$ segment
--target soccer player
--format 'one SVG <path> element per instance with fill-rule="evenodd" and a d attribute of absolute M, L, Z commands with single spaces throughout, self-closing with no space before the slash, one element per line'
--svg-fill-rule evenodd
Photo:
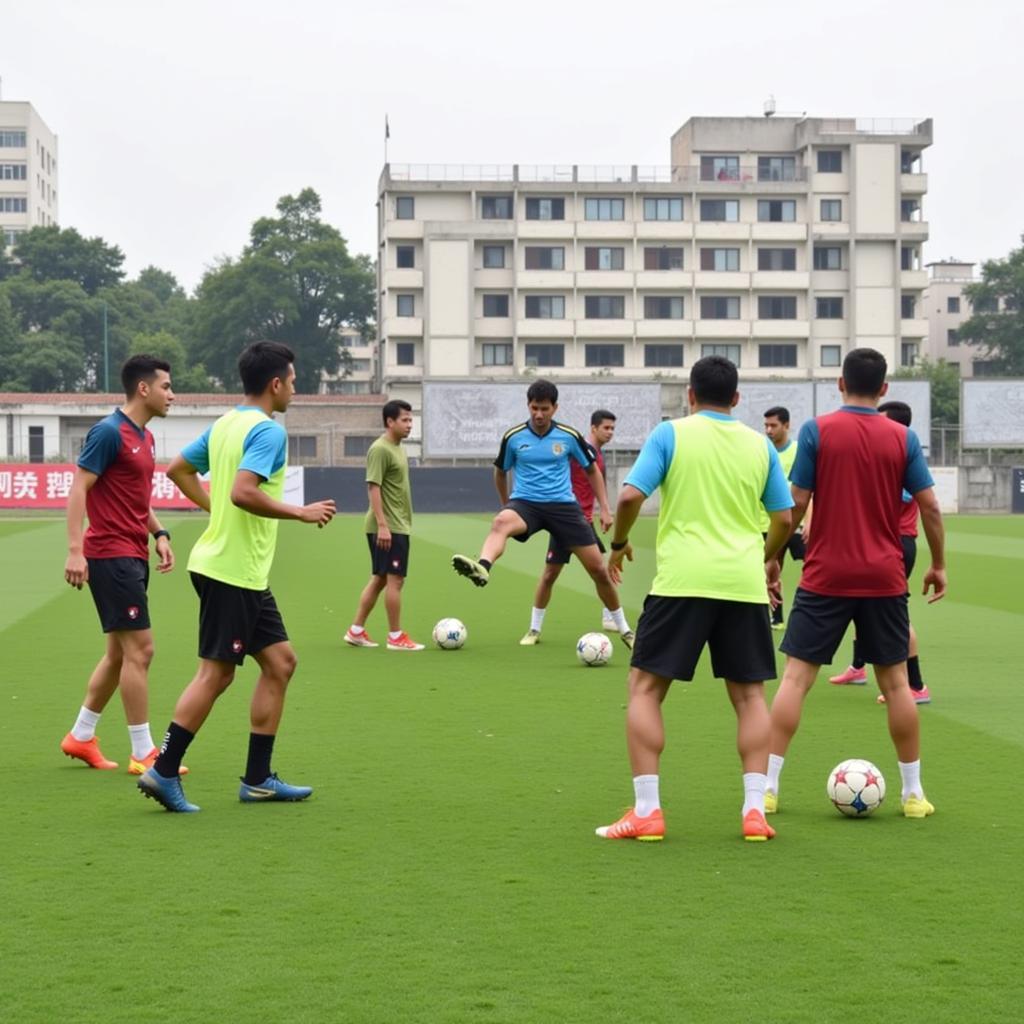
<path fill-rule="evenodd" d="M 554 584 L 571 557 L 571 552 L 552 541 L 547 552 L 545 568 L 538 582 L 531 614 L 530 628 L 519 643 L 525 646 L 533 645 L 539 642 L 546 610 L 551 598 Z M 585 442 L 606 484 L 606 474 L 602 448 L 613 439 L 616 423 L 616 416 L 608 410 L 600 409 L 592 413 L 589 439 Z M 597 531 L 593 526 L 593 515 L 596 497 L 587 475 L 579 463 L 574 460 L 570 462 L 571 484 L 574 496 L 593 532 L 593 536 L 601 554 L 605 554 L 605 548 Z M 602 628 L 609 632 L 617 632 L 617 625 L 609 610 L 602 608 Z"/>
<path fill-rule="evenodd" d="M 649 436 L 625 482 L 619 500 L 608 566 L 616 581 L 631 550 L 627 538 L 646 497 L 662 488 L 656 547 L 656 575 L 639 621 L 630 667 L 627 741 L 634 785 L 635 805 L 618 822 L 595 830 L 606 839 L 661 840 L 666 831 L 659 793 L 659 763 L 665 740 L 661 706 L 674 679 L 691 680 L 705 644 L 710 647 L 713 674 L 723 679 L 737 718 L 737 745 L 743 772 L 742 834 L 745 840 L 764 841 L 775 835 L 765 818 L 764 797 L 771 724 L 762 681 L 775 677 L 775 655 L 768 616 L 769 592 L 776 590 L 778 571 L 777 553 L 789 535 L 791 498 L 777 452 L 768 439 L 731 417 L 738 399 L 736 366 L 721 356 L 706 356 L 694 364 L 689 381 L 690 416 L 660 424 Z M 761 509 L 769 511 L 768 539 L 761 539 Z"/>
<path fill-rule="evenodd" d="M 782 406 L 773 406 L 764 413 L 764 431 L 776 448 L 783 470 L 788 479 L 797 451 L 797 442 L 790 438 L 790 415 L 788 409 Z M 803 541 L 800 532 L 795 532 L 778 553 L 778 560 L 781 573 L 787 550 L 793 555 L 794 560 L 801 560 L 804 554 Z M 773 629 L 784 629 L 783 607 L 780 576 L 778 603 L 773 605 L 771 620 Z M 762 514 L 761 524 L 762 532 L 766 537 L 769 524 L 769 516 L 766 512 Z"/>
<path fill-rule="evenodd" d="M 594 582 L 597 594 L 617 626 L 624 644 L 631 649 L 634 636 L 622 610 L 617 590 L 602 559 L 592 525 L 588 523 L 572 491 L 569 460 L 574 459 L 583 467 L 598 502 L 602 532 L 611 526 L 612 518 L 602 477 L 580 432 L 553 419 L 557 409 L 558 389 L 551 381 L 539 380 L 531 384 L 526 395 L 530 418 L 505 433 L 495 463 L 494 480 L 503 507 L 494 520 L 478 560 L 456 554 L 451 561 L 455 571 L 479 586 L 487 585 L 493 563 L 501 556 L 510 537 L 523 543 L 536 532 L 548 530 L 553 544 L 575 554 Z M 508 471 L 514 471 L 513 490 L 509 496 Z"/>
<path fill-rule="evenodd" d="M 917 437 L 903 425 L 877 412 L 878 399 L 887 392 L 885 358 L 875 350 L 859 347 L 845 356 L 839 386 L 845 404 L 837 411 L 807 422 L 801 428 L 797 458 L 791 473 L 797 523 L 813 493 L 816 510 L 803 571 L 781 648 L 787 656 L 784 674 L 771 708 L 772 738 L 766 806 L 769 813 L 778 808 L 779 779 L 788 747 L 799 725 L 803 703 L 822 664 L 830 662 L 849 624 L 855 622 L 859 648 L 874 667 L 878 684 L 887 701 L 889 731 L 898 757 L 902 785 L 901 802 L 905 817 L 922 818 L 934 812 L 921 783 L 919 720 L 908 683 L 907 662 L 910 630 L 907 606 L 907 583 L 900 540 L 901 488 L 913 495 L 921 515 L 933 562 L 924 578 L 924 594 L 933 589 L 930 604 L 946 594 L 943 524 L 932 481 Z"/>
<path fill-rule="evenodd" d="M 140 790 L 172 812 L 194 812 L 200 809 L 186 799 L 178 775 L 182 757 L 221 694 L 227 689 L 247 654 L 255 659 L 261 669 L 251 701 L 248 759 L 238 798 L 243 802 L 296 801 L 309 797 L 312 788 L 287 784 L 271 770 L 271 758 L 288 684 L 296 668 L 296 658 L 267 579 L 275 551 L 278 520 L 287 519 L 325 526 L 335 516 L 335 501 L 328 499 L 299 507 L 282 502 L 288 435 L 271 414 L 286 411 L 295 391 L 294 353 L 282 343 L 263 341 L 250 345 L 239 357 L 239 370 L 245 393 L 244 403 L 219 418 L 211 428 L 174 458 L 167 473 L 191 501 L 211 514 L 208 526 L 194 546 L 187 566 L 200 601 L 199 632 L 199 665 L 195 676 L 180 697 L 155 764 L 137 781 Z M 200 485 L 199 474 L 209 472 L 209 493 Z"/>
<path fill-rule="evenodd" d="M 355 618 L 344 638 L 347 644 L 357 647 L 378 647 L 365 629 L 366 620 L 383 591 L 389 628 L 387 650 L 421 651 L 425 645 L 414 642 L 400 626 L 401 592 L 408 569 L 412 508 L 408 461 L 400 442 L 410 435 L 413 424 L 411 406 L 402 400 L 391 400 L 384 405 L 382 414 L 386 432 L 368 448 L 366 478 L 370 506 L 364 524 L 371 555 L 371 576 L 361 595 Z"/>
<path fill-rule="evenodd" d="M 119 688 L 131 739 L 128 773 L 139 775 L 154 763 L 156 755 L 148 718 L 148 670 L 155 650 L 147 601 L 149 570 L 149 535 L 155 537 L 158 573 L 169 573 L 175 564 L 169 535 L 150 506 L 155 456 L 154 440 L 146 425 L 154 417 L 166 417 L 174 399 L 168 363 L 147 355 L 135 355 L 124 364 L 121 373 L 127 403 L 90 429 L 80 454 L 67 505 L 68 554 L 64 574 L 66 582 L 79 590 L 88 583 L 106 639 L 106 650 L 88 681 L 85 699 L 73 727 L 60 743 L 62 752 L 97 769 L 113 770 L 119 766 L 101 753 L 96 735 L 97 724 L 114 691 Z M 83 539 L 83 518 L 86 514 L 90 523 Z"/>

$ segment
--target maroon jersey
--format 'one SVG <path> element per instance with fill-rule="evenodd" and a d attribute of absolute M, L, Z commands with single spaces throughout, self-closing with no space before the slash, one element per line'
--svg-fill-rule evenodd
<path fill-rule="evenodd" d="M 914 537 L 918 537 L 918 506 L 916 501 L 911 496 L 908 500 L 904 500 L 902 507 L 900 519 L 899 530 L 900 536 Z"/>
<path fill-rule="evenodd" d="M 575 460 L 570 460 L 571 484 L 574 495 L 582 510 L 588 522 L 592 522 L 593 514 L 596 498 L 587 473 Z M 605 478 L 605 463 L 601 450 L 588 442 L 584 442 L 584 448 L 592 454 L 595 463 L 601 475 Z"/>
<path fill-rule="evenodd" d="M 119 409 L 90 428 L 77 464 L 81 468 L 97 475 L 98 479 L 87 493 L 86 508 L 89 524 L 84 540 L 84 554 L 86 558 L 134 557 L 149 560 L 148 524 L 155 459 L 155 441 L 148 429 L 139 427 Z"/>

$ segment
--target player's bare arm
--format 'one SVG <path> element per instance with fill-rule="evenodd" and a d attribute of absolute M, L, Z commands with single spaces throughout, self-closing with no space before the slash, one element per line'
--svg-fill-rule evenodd
<path fill-rule="evenodd" d="M 504 506 L 508 503 L 509 499 L 508 474 L 505 470 L 495 467 L 494 472 L 494 482 L 499 498 L 500 505 Z"/>
<path fill-rule="evenodd" d="M 158 558 L 157 571 L 161 573 L 168 573 L 174 568 L 175 560 L 169 537 L 164 534 L 156 538 L 155 547 Z M 152 508 L 150 508 L 147 528 L 150 535 L 154 536 L 158 533 L 167 534 Z"/>
<path fill-rule="evenodd" d="M 84 534 L 83 522 L 86 510 L 86 495 L 98 479 L 98 475 L 78 466 L 69 493 L 67 512 L 68 554 L 64 574 L 67 583 L 80 591 L 88 579 L 88 565 L 83 552 Z"/>
<path fill-rule="evenodd" d="M 612 537 L 608 559 L 609 573 L 614 583 L 618 584 L 621 580 L 624 560 L 633 561 L 633 550 L 629 540 L 629 533 L 638 517 L 646 496 L 640 489 L 625 483 L 620 494 L 614 521 L 615 529 Z"/>
<path fill-rule="evenodd" d="M 769 512 L 769 526 L 765 543 L 765 564 L 766 582 L 770 603 L 774 609 L 781 601 L 780 573 L 781 569 L 777 556 L 792 534 L 790 509 Z"/>
<path fill-rule="evenodd" d="M 592 489 L 598 501 L 601 531 L 607 533 L 613 522 L 611 510 L 608 502 L 604 479 L 597 466 L 595 461 L 585 468 Z"/>
<path fill-rule="evenodd" d="M 375 483 L 368 483 L 368 493 L 370 506 L 375 518 L 377 527 L 377 547 L 383 550 L 389 550 L 391 546 L 392 535 L 384 511 L 380 485 Z"/>
<path fill-rule="evenodd" d="M 321 528 L 329 523 L 336 513 L 336 505 L 333 499 L 328 499 L 301 506 L 292 505 L 272 498 L 261 489 L 262 477 L 248 470 L 238 470 L 229 496 L 234 505 L 254 515 L 274 519 L 294 520 L 317 525 Z"/>
<path fill-rule="evenodd" d="M 931 553 L 931 566 L 924 576 L 922 594 L 927 595 L 932 591 L 927 603 L 933 603 L 945 597 L 947 586 L 947 580 L 944 555 L 944 527 L 939 503 L 933 487 L 929 487 L 913 495 L 920 511 L 922 524 Z"/>
<path fill-rule="evenodd" d="M 813 492 L 791 484 L 791 494 L 795 506 L 789 510 L 791 518 L 790 527 L 790 537 L 798 529 L 808 511 L 813 496 Z"/>
<path fill-rule="evenodd" d="M 210 512 L 209 496 L 199 478 L 199 471 L 178 453 L 172 460 L 167 470 L 167 475 L 191 502 L 205 511 Z"/>

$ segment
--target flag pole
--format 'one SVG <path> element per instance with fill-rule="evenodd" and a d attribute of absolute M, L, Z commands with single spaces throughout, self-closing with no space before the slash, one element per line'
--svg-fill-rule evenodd
<path fill-rule="evenodd" d="M 389 121 L 387 113 L 385 116 L 384 156 L 384 162 L 386 166 L 388 163 L 388 143 L 390 136 Z"/>

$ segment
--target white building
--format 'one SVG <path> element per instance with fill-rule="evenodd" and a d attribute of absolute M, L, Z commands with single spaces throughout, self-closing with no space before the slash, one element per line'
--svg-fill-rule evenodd
<path fill-rule="evenodd" d="M 29 102 L 0 101 L 0 247 L 12 246 L 19 235 L 33 227 L 58 224 L 58 178 L 57 139 Z"/>
<path fill-rule="evenodd" d="M 985 375 L 990 363 L 980 353 L 977 347 L 960 339 L 958 333 L 960 325 L 972 315 L 975 310 L 963 292 L 965 287 L 977 281 L 974 275 L 974 263 L 949 259 L 927 263 L 930 276 L 924 298 L 924 306 L 929 327 L 927 354 L 932 361 L 944 360 L 956 366 L 963 378 Z"/>
<path fill-rule="evenodd" d="M 332 374 L 322 371 L 319 389 L 319 394 L 369 394 L 374 393 L 377 376 L 377 344 L 354 329 L 345 327 L 338 332 L 342 349 L 348 353 L 350 363 L 348 375 Z"/>
<path fill-rule="evenodd" d="M 691 118 L 672 136 L 670 167 L 452 167 L 384 165 L 379 187 L 379 333 L 382 389 L 415 399 L 424 378 L 510 378 L 524 373 L 571 379 L 605 375 L 641 380 L 679 378 L 702 354 L 722 353 L 738 364 L 743 379 L 834 377 L 846 351 L 860 344 L 878 348 L 893 366 L 914 364 L 928 330 L 920 305 L 927 279 L 920 252 L 929 232 L 920 206 L 927 186 L 920 159 L 932 140 L 932 121 L 766 118 Z"/>

